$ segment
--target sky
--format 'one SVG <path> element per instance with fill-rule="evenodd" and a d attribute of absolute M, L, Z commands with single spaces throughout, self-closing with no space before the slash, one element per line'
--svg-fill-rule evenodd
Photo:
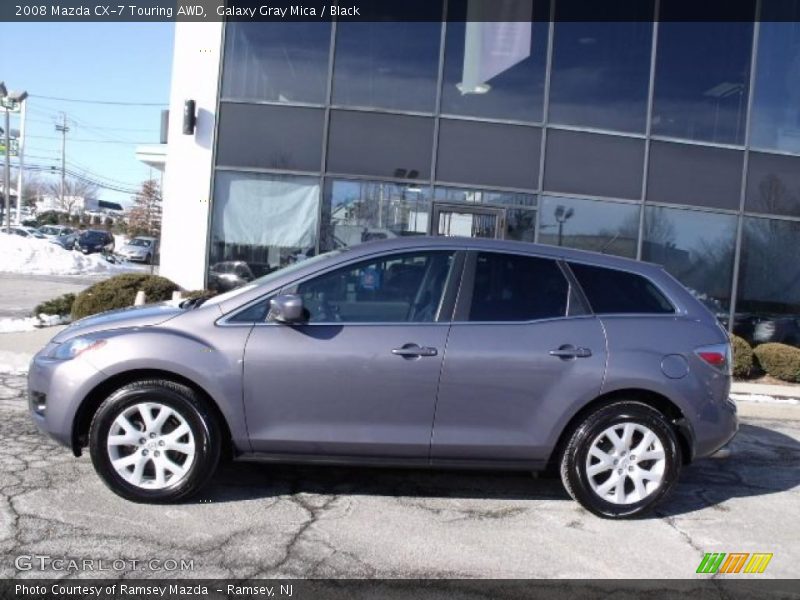
<path fill-rule="evenodd" d="M 66 113 L 68 126 L 66 155 L 67 167 L 126 190 L 136 189 L 149 176 L 158 178 L 160 174 L 135 159 L 136 145 L 159 143 L 160 111 L 168 105 L 173 49 L 174 23 L 10 23 L 0 23 L 0 78 L 10 90 L 26 90 L 30 95 L 27 102 L 25 165 L 57 165 L 60 170 L 61 138 L 54 126 L 62 112 Z M 100 188 L 98 198 L 128 204 L 131 194 Z M 51 98 L 153 104 L 153 106 L 104 104 L 58 100 Z M 12 116 L 11 130 L 20 128 Z"/>

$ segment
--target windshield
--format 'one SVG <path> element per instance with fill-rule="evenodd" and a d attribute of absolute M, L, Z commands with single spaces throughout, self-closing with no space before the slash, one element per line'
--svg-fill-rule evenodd
<path fill-rule="evenodd" d="M 104 233 L 99 231 L 89 231 L 82 234 L 82 238 L 90 240 L 98 239 L 98 240 L 103 238 L 104 237 Z"/>
<path fill-rule="evenodd" d="M 315 256 L 276 270 L 254 280 L 246 285 L 216 296 L 206 301 L 205 304 L 209 305 L 221 303 L 259 286 L 266 286 L 272 281 L 278 278 L 291 273 L 300 269 L 326 260 L 342 253 L 343 249 L 338 249 Z"/>
<path fill-rule="evenodd" d="M 139 238 L 135 238 L 129 242 L 129 245 L 134 246 L 148 247 L 151 245 L 151 241 Z"/>
<path fill-rule="evenodd" d="M 40 229 L 41 232 L 48 235 L 52 235 L 56 234 L 60 231 L 59 230 L 53 227 L 44 227 Z"/>

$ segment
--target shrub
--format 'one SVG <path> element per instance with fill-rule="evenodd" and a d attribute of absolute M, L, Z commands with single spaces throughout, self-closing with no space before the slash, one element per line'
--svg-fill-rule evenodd
<path fill-rule="evenodd" d="M 62 215 L 55 211 L 46 211 L 37 215 L 36 220 L 39 225 L 54 225 L 58 224 Z"/>
<path fill-rule="evenodd" d="M 114 309 L 129 307 L 133 305 L 137 291 L 141 290 L 145 292 L 147 302 L 153 303 L 171 299 L 172 293 L 180 288 L 176 284 L 165 277 L 135 273 L 129 273 L 113 277 L 93 285 L 79 294 L 72 307 L 72 318 L 76 319 Z"/>
<path fill-rule="evenodd" d="M 732 335 L 731 340 L 733 351 L 733 375 L 737 378 L 746 378 L 750 376 L 753 369 L 753 350 L 747 341 L 737 335 Z"/>
<path fill-rule="evenodd" d="M 800 349 L 780 343 L 767 343 L 756 347 L 754 353 L 762 369 L 770 375 L 778 379 L 789 382 L 800 382 Z"/>
<path fill-rule="evenodd" d="M 182 293 L 182 298 L 184 299 L 203 298 L 207 299 L 217 295 L 218 292 L 211 290 L 204 290 L 195 290 L 187 291 Z"/>
<path fill-rule="evenodd" d="M 67 293 L 39 304 L 35 307 L 33 313 L 35 317 L 42 313 L 50 315 L 68 316 L 72 313 L 72 308 L 76 298 L 75 294 L 71 293 Z"/>

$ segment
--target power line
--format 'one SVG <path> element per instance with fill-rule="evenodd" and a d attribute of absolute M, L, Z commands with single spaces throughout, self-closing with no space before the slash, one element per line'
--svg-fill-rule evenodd
<path fill-rule="evenodd" d="M 120 131 L 129 132 L 152 133 L 157 133 L 157 128 L 133 128 L 109 127 L 83 124 L 84 127 L 100 131 Z M 49 119 L 26 117 L 26 120 L 33 122 L 52 125 L 55 118 Z M 75 118 L 68 118 L 69 121 L 75 122 Z"/>
<path fill-rule="evenodd" d="M 110 139 L 103 140 L 101 139 L 74 138 L 70 138 L 70 142 L 93 143 L 113 144 L 132 145 L 145 145 L 158 143 L 153 141 L 126 141 Z M 27 135 L 26 137 L 38 139 L 43 139 L 56 140 L 60 139 L 60 136 Z"/>
<path fill-rule="evenodd" d="M 128 106 L 144 106 L 163 107 L 168 106 L 168 102 L 158 103 L 143 102 L 121 101 L 100 100 L 57 97 L 35 94 L 31 94 L 30 97 L 34 98 L 67 102 L 90 104 Z"/>

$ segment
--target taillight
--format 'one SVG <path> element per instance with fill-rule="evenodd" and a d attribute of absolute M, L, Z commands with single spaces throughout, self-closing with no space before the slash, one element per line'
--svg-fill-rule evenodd
<path fill-rule="evenodd" d="M 721 370 L 728 370 L 732 367 L 731 354 L 731 348 L 729 344 L 715 344 L 700 347 L 695 349 L 695 353 L 703 360 L 710 365 Z"/>

